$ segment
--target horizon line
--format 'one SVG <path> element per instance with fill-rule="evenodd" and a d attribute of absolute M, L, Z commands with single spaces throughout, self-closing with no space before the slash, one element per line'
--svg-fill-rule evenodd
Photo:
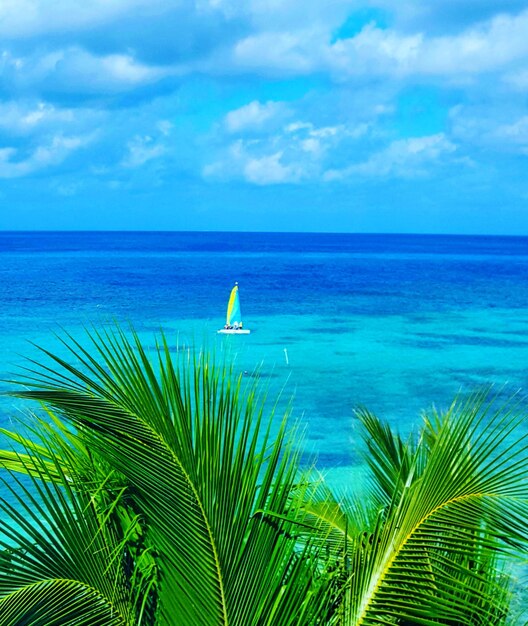
<path fill-rule="evenodd" d="M 235 230 L 209 230 L 172 229 L 168 230 L 160 229 L 94 229 L 0 229 L 0 234 L 17 234 L 21 233 L 32 234 L 71 234 L 75 233 L 98 234 L 108 233 L 125 234 L 135 233 L 140 234 L 221 234 L 274 235 L 328 235 L 341 236 L 345 235 L 364 236 L 379 236 L 456 237 L 490 237 L 513 238 L 528 238 L 528 234 L 496 233 L 484 233 L 464 232 L 458 233 L 440 232 L 411 232 L 363 231 L 311 231 L 307 230 L 293 231 Z"/>

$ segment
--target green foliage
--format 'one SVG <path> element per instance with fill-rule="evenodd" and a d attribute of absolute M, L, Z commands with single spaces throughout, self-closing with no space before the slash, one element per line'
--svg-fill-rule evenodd
<path fill-rule="evenodd" d="M 525 522 L 527 516 L 526 451 L 521 438 L 523 414 L 514 398 L 505 405 L 482 394 L 454 403 L 447 412 L 426 414 L 421 432 L 405 441 L 369 411 L 359 411 L 366 442 L 366 459 L 371 476 L 367 497 L 336 497 L 325 483 L 301 472 L 293 434 L 286 429 L 286 415 L 277 421 L 254 381 L 235 375 L 231 366 L 199 352 L 173 353 L 164 337 L 148 355 L 137 336 L 117 332 L 90 334 L 90 349 L 68 336 L 63 342 L 71 361 L 44 351 L 47 361 L 30 365 L 16 395 L 40 402 L 47 412 L 25 424 L 25 435 L 3 432 L 13 440 L 13 449 L 0 452 L 0 463 L 7 472 L 4 491 L 12 495 L 0 501 L 0 625 L 35 625 L 300 626 L 395 624 L 509 624 L 510 582 L 504 570 L 506 562 L 525 551 L 528 538 Z"/>

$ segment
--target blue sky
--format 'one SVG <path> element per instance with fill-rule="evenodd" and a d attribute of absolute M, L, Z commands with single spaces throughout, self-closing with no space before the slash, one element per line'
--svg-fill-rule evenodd
<path fill-rule="evenodd" d="M 528 3 L 524 0 L 436 0 L 193 0 L 3 0 L 0 4 L 0 229 L 244 230 L 528 234 Z"/>

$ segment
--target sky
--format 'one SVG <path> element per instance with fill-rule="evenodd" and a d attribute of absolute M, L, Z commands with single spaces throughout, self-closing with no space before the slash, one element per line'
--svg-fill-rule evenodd
<path fill-rule="evenodd" d="M 528 234 L 528 0 L 397 0 L 53 0 L 0 0 L 0 230 L 204 230 Z"/>

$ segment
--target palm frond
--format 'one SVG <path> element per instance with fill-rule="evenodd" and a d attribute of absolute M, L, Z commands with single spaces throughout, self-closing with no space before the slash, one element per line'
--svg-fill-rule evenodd
<path fill-rule="evenodd" d="M 356 413 L 361 422 L 364 432 L 363 437 L 365 441 L 366 449 L 363 455 L 372 475 L 372 480 L 369 486 L 369 499 L 380 507 L 388 507 L 394 501 L 399 499 L 407 484 L 421 473 L 423 464 L 423 454 L 419 453 L 423 448 L 418 446 L 412 434 L 404 441 L 399 434 L 395 433 L 392 428 L 366 409 L 359 409 Z"/>
<path fill-rule="evenodd" d="M 365 560 L 367 567 L 355 571 L 348 596 L 347 624 L 369 624 L 392 623 L 390 619 L 402 619 L 419 624 L 442 623 L 440 617 L 460 624 L 475 623 L 467 618 L 475 613 L 475 606 L 480 606 L 481 623 L 491 623 L 491 615 L 502 615 L 504 596 L 481 570 L 482 554 L 490 562 L 489 555 L 527 546 L 528 533 L 522 522 L 526 515 L 528 490 L 524 476 L 527 447 L 518 440 L 509 441 L 522 424 L 522 415 L 479 396 L 471 398 L 464 404 L 454 404 L 441 420 L 436 420 L 436 436 L 421 439 L 429 448 L 425 453 L 417 449 L 410 465 L 416 462 L 416 456 L 426 454 L 426 461 L 414 480 L 409 480 L 373 539 L 376 549 Z"/>
<path fill-rule="evenodd" d="M 78 626 L 123 626 L 128 624 L 119 613 L 94 589 L 76 580 L 53 579 L 40 581 L 23 587 L 0 599 L 0 618 L 3 626 L 62 626 L 66 624 L 74 624 Z"/>
<path fill-rule="evenodd" d="M 307 591 L 323 584 L 310 548 L 299 548 L 293 528 L 290 495 L 298 473 L 297 454 L 284 446 L 285 424 L 283 419 L 271 434 L 271 419 L 263 426 L 266 406 L 253 383 L 246 387 L 242 376 L 235 377 L 230 366 L 214 364 L 208 355 L 193 353 L 175 361 L 164 336 L 155 350 L 152 362 L 134 333 L 130 342 L 120 330 L 115 334 L 91 334 L 92 345 L 97 358 L 70 337 L 66 344 L 79 363 L 75 366 L 45 350 L 53 365 L 41 367 L 34 362 L 23 382 L 33 388 L 16 394 L 45 404 L 74 426 L 84 446 L 126 481 L 135 511 L 143 518 L 157 567 L 158 610 L 162 623 L 207 625 L 272 623 L 276 626 L 295 624 L 299 614 L 317 613 L 313 598 L 318 595 Z M 272 520 L 257 512 L 267 510 L 287 515 Z M 297 584 L 287 584 L 294 577 Z"/>
<path fill-rule="evenodd" d="M 19 457 L 19 463 L 26 466 L 27 479 L 23 482 L 13 474 L 4 483 L 5 492 L 11 494 L 10 502 L 5 498 L 0 499 L 0 548 L 4 551 L 0 563 L 0 622 L 4 623 L 53 624 L 50 614 L 54 603 L 75 622 L 84 623 L 132 624 L 132 608 L 126 583 L 119 561 L 109 568 L 109 557 L 114 549 L 116 539 L 108 527 L 101 527 L 97 513 L 82 489 L 77 490 L 75 468 L 69 466 L 67 476 L 63 459 L 57 459 L 49 448 L 43 462 L 29 450 Z"/>

